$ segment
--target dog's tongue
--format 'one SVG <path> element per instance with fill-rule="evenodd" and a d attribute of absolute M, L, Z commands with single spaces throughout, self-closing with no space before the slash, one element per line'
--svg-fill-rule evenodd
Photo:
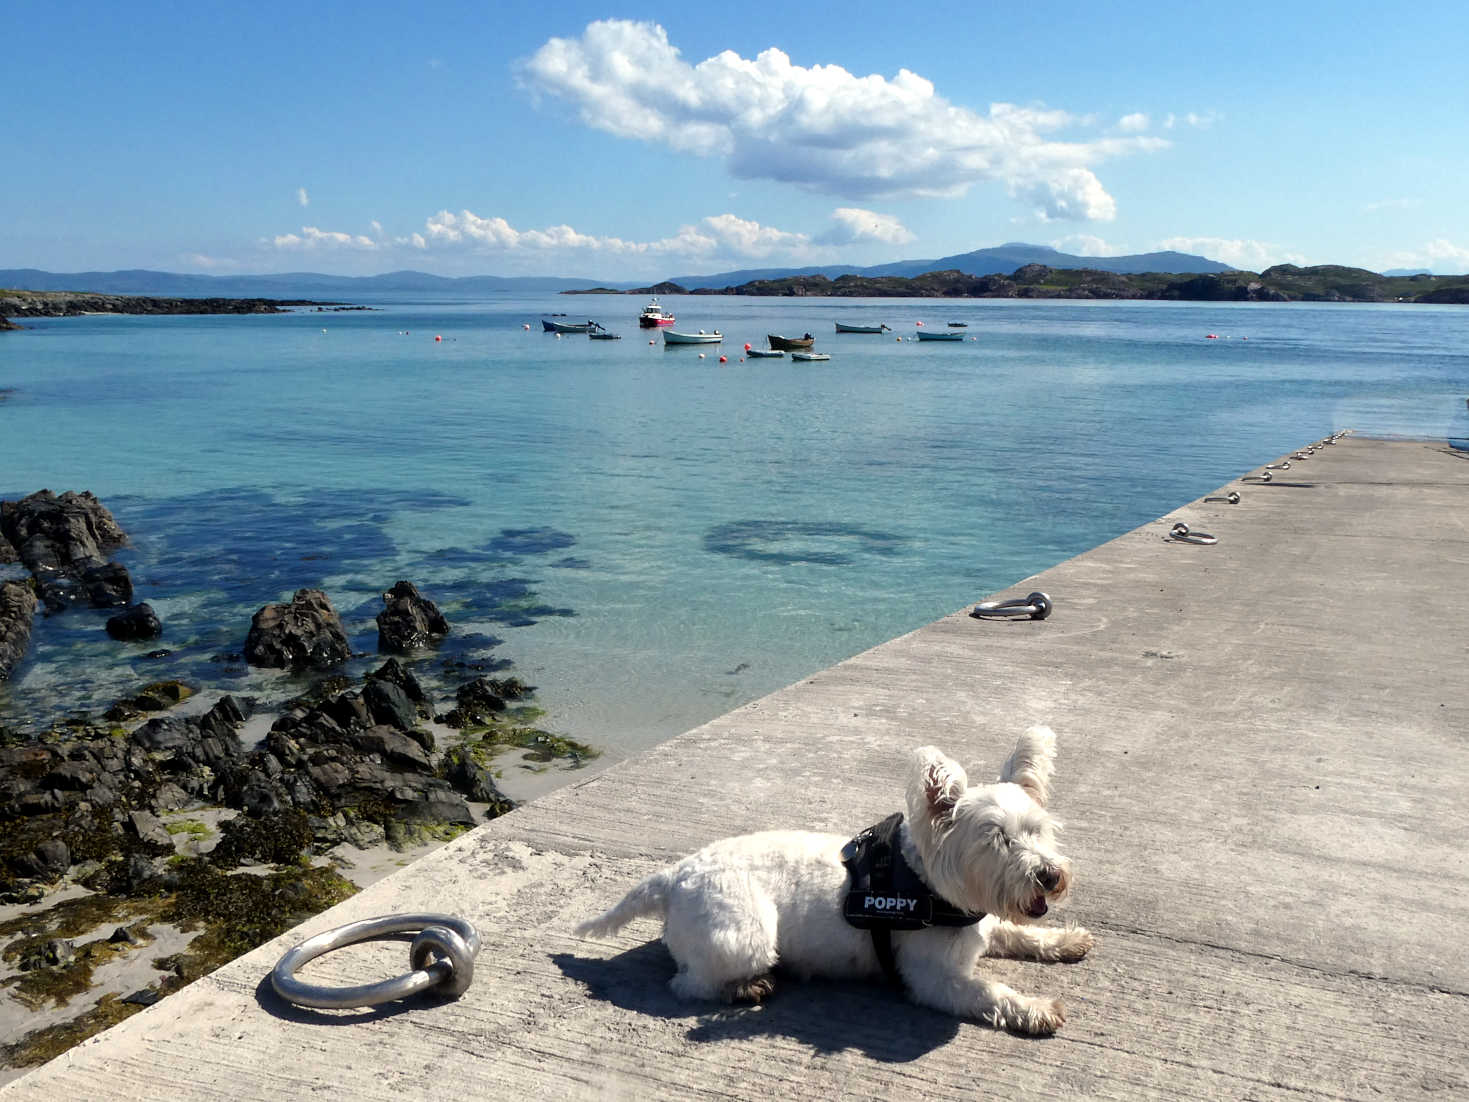
<path fill-rule="evenodd" d="M 1033 918 L 1038 918 L 1044 916 L 1047 912 L 1048 908 L 1043 896 L 1037 895 L 1031 902 L 1029 906 L 1026 910 L 1027 915 Z"/>

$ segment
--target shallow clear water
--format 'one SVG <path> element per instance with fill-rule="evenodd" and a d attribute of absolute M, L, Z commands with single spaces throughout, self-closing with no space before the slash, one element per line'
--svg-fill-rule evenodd
<path fill-rule="evenodd" d="M 456 624 L 445 654 L 505 662 L 538 687 L 548 726 L 623 756 L 946 613 L 1143 523 L 1286 451 L 1345 427 L 1372 434 L 1469 438 L 1469 312 L 1459 307 L 785 299 L 689 296 L 666 300 L 684 329 L 722 330 L 724 346 L 669 348 L 634 322 L 644 300 L 633 296 L 503 296 L 476 302 L 380 303 L 374 312 L 255 317 L 54 319 L 0 341 L 0 498 L 90 488 L 113 512 L 133 540 L 121 558 L 166 625 L 159 644 L 118 645 L 101 630 L 107 613 L 77 610 L 38 621 L 31 654 L 0 694 L 0 724 L 26 730 L 164 676 L 250 693 L 286 687 L 235 660 L 254 610 L 305 585 L 325 588 L 362 650 L 373 648 L 380 593 L 401 577 L 413 580 Z M 810 331 L 831 361 L 739 360 L 743 342 Z M 541 333 L 543 311 L 593 317 L 624 336 L 614 343 Z M 971 341 L 912 343 L 917 320 L 934 329 L 964 319 Z M 833 320 L 892 325 L 885 336 L 834 335 Z"/>

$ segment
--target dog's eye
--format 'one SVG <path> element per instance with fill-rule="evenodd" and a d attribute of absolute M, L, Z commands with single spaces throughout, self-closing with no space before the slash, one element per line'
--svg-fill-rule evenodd
<path fill-rule="evenodd" d="M 996 829 L 993 838 L 994 843 L 998 846 L 1008 847 L 1012 845 L 1012 839 L 1002 830 Z"/>

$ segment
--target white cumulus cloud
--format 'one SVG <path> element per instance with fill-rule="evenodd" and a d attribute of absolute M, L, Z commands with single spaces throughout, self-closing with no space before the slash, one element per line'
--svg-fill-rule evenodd
<path fill-rule="evenodd" d="M 1125 132 L 1138 133 L 1145 131 L 1150 127 L 1150 117 L 1145 113 L 1138 112 L 1123 116 L 1118 123 L 1118 129 Z"/>
<path fill-rule="evenodd" d="M 308 207 L 310 200 L 306 187 L 299 187 L 297 193 L 297 201 L 301 207 Z"/>
<path fill-rule="evenodd" d="M 833 226 L 817 239 L 821 244 L 834 245 L 845 245 L 869 242 L 897 245 L 905 244 L 915 240 L 915 236 L 894 216 L 859 208 L 843 207 L 832 211 Z"/>
<path fill-rule="evenodd" d="M 1166 140 L 1143 136 L 1064 141 L 1057 132 L 1092 122 L 1059 110 L 994 103 L 985 114 L 946 100 L 928 79 L 903 68 L 890 78 L 879 75 L 857 76 L 836 65 L 799 66 L 778 48 L 766 49 L 750 60 L 728 50 L 693 65 L 685 61 L 658 24 L 615 19 L 590 23 L 579 38 L 552 38 L 519 65 L 519 80 L 533 93 L 556 97 L 574 106 L 584 124 L 629 139 L 660 143 L 688 154 L 723 157 L 733 175 L 791 183 L 813 191 L 856 198 L 959 197 L 980 182 L 1000 181 L 1015 195 L 1033 203 L 1043 218 L 1112 218 L 1116 206 L 1090 167 L 1109 158 L 1164 148 Z"/>
<path fill-rule="evenodd" d="M 379 248 L 379 243 L 366 235 L 355 235 L 334 231 L 325 231 L 313 226 L 303 226 L 300 234 L 290 233 L 274 236 L 272 243 L 277 249 L 292 250 L 344 249 L 361 250 L 371 250 Z"/>
<path fill-rule="evenodd" d="M 427 219 L 423 231 L 397 240 L 398 244 L 425 250 L 452 250 L 507 254 L 602 255 L 612 257 L 662 257 L 681 256 L 693 259 L 717 256 L 752 260 L 777 255 L 793 258 L 808 254 L 812 243 L 809 235 L 781 230 L 727 213 L 704 218 L 694 224 L 682 226 L 672 236 L 643 242 L 583 233 L 567 225 L 521 230 L 499 216 L 483 217 L 468 210 L 456 212 L 442 210 Z"/>
<path fill-rule="evenodd" d="M 1252 240 L 1211 237 L 1171 237 L 1159 243 L 1158 248 L 1196 254 L 1230 265 L 1239 270 L 1258 272 L 1276 264 L 1287 263 L 1302 265 L 1309 263 L 1304 256 L 1274 243 Z"/>
<path fill-rule="evenodd" d="M 1098 257 L 1119 255 L 1121 250 L 1099 237 L 1085 234 L 1074 234 L 1052 241 L 1051 246 L 1059 251 L 1079 256 Z"/>

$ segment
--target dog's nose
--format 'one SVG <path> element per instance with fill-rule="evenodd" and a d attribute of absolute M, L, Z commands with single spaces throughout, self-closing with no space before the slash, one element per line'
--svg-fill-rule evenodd
<path fill-rule="evenodd" d="M 1061 879 L 1060 871 L 1056 868 L 1051 866 L 1042 866 L 1036 874 L 1036 880 L 1045 891 L 1054 891 Z"/>

